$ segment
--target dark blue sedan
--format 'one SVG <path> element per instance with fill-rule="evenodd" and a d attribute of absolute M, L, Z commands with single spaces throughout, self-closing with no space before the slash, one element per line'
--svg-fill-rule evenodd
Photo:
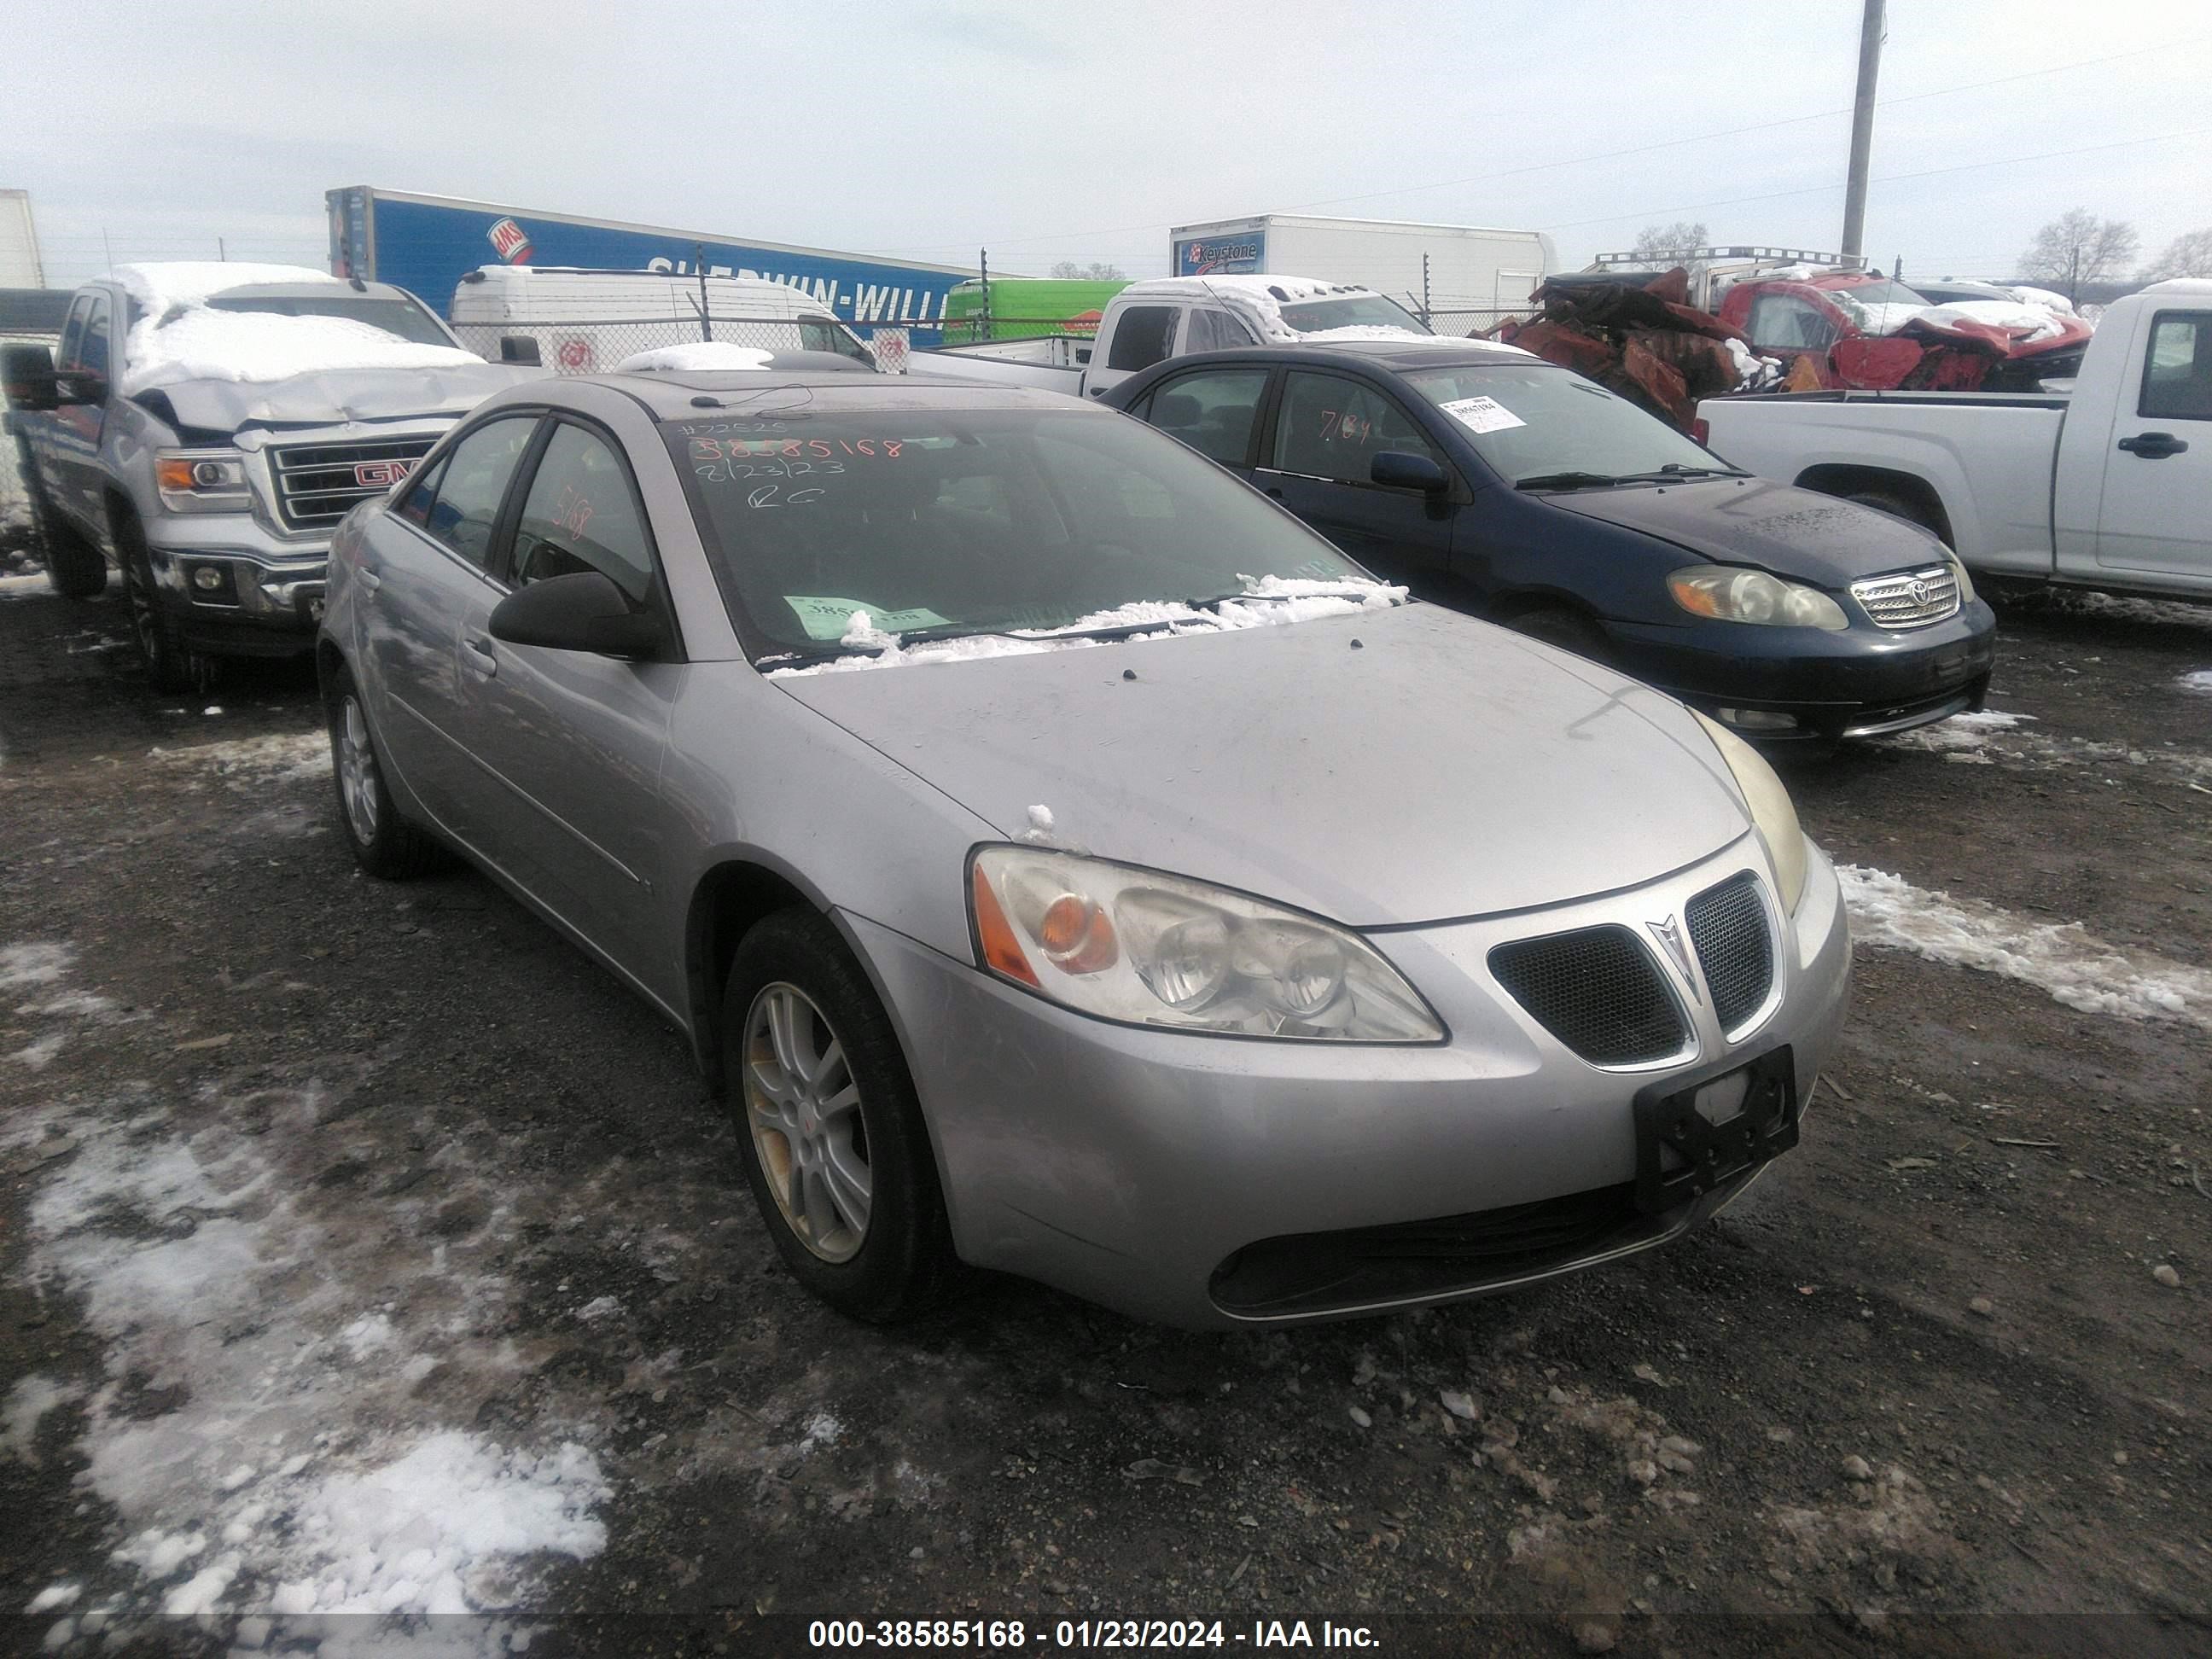
<path fill-rule="evenodd" d="M 1106 401 L 1173 434 L 1249 481 L 1372 569 L 1423 596 L 1622 668 L 1756 739 L 1840 738 L 1899 731 L 1983 707 L 1994 657 L 1995 619 L 1949 550 L 1923 529 L 1874 509 L 1749 476 L 1589 379 L 1505 346 L 1413 338 L 1226 351 L 1170 360 L 1116 386 Z"/>

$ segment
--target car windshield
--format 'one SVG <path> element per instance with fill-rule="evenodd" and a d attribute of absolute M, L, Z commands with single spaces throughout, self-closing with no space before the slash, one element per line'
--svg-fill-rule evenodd
<path fill-rule="evenodd" d="M 1286 326 L 1301 333 L 1315 333 L 1347 327 L 1395 327 L 1425 336 L 1432 331 L 1394 301 L 1382 295 L 1371 294 L 1292 302 L 1282 305 L 1279 314 Z"/>
<path fill-rule="evenodd" d="M 1831 290 L 1832 295 L 1842 295 L 1865 306 L 1883 305 L 1925 306 L 1933 302 L 1919 292 L 1900 283 L 1887 279 L 1876 280 Z"/>
<path fill-rule="evenodd" d="M 688 477 L 704 544 L 734 619 L 757 656 L 820 653 L 837 647 L 865 611 L 864 629 L 939 637 L 1087 626 L 1109 629 L 1144 619 L 1124 610 L 1144 602 L 1206 603 L 1245 592 L 1256 578 L 1369 582 L 1367 573 L 1212 464 L 1137 422 L 1088 412 L 901 410 L 836 412 L 783 409 L 752 416 L 670 421 L 662 428 L 672 456 Z"/>
<path fill-rule="evenodd" d="M 1484 460 L 1510 483 L 1549 479 L 1598 482 L 1674 470 L 1698 471 L 1726 470 L 1711 454 L 1650 414 L 1577 374 L 1540 362 L 1516 362 L 1407 373 L 1406 379 L 1443 413 L 1455 421 Z"/>
<path fill-rule="evenodd" d="M 228 312 L 339 318 L 362 322 L 414 343 L 449 347 L 454 343 L 422 307 L 410 300 L 370 295 L 337 295 L 327 298 L 237 294 L 217 296 L 209 301 L 210 308 Z"/>

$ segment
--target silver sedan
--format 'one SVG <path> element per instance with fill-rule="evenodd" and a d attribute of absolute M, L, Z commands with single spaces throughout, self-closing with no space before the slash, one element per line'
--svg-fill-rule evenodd
<path fill-rule="evenodd" d="M 1844 1015 L 1850 949 L 1836 879 L 1766 764 L 1735 738 L 1632 680 L 1384 586 L 1245 485 L 1138 421 L 1040 392 L 804 369 L 541 380 L 495 396 L 336 537 L 320 653 L 345 836 L 369 873 L 396 878 L 458 848 L 682 1030 L 734 1116 L 769 1237 L 803 1285 L 854 1316 L 887 1320 L 927 1303 L 962 1262 L 1028 1275 L 1134 1314 L 1193 1327 L 1292 1322 L 1467 1297 L 1598 1263 L 1674 1238 L 1727 1203 L 1788 1146 Z"/>

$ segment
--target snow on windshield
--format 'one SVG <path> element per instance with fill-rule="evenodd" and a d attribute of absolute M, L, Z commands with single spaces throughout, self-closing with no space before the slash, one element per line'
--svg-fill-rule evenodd
<path fill-rule="evenodd" d="M 255 285 L 311 283 L 343 286 L 340 279 L 310 267 L 271 264 L 183 261 L 125 264 L 115 267 L 113 274 L 144 315 L 159 320 L 174 311 L 203 305 L 212 296 L 232 289 Z"/>
<path fill-rule="evenodd" d="M 765 370 L 771 366 L 773 353 L 720 340 L 679 344 L 636 353 L 617 363 L 613 372 L 620 374 L 658 372 L 738 371 Z"/>
<path fill-rule="evenodd" d="M 1397 606 L 1408 601 L 1408 589 L 1365 578 L 1322 580 L 1240 576 L 1244 592 L 1201 610 L 1182 601 L 1138 601 L 1079 618 L 1064 628 L 964 636 L 902 647 L 898 634 L 878 629 L 867 611 L 854 610 L 839 642 L 855 653 L 805 667 L 770 669 L 768 678 L 800 678 L 824 673 L 1037 653 L 1045 651 L 1282 625 Z M 1105 641 L 1085 635 L 1133 625 L 1145 630 Z"/>
<path fill-rule="evenodd" d="M 272 383 L 303 374 L 334 370 L 481 368 L 484 360 L 453 346 L 413 343 L 379 328 L 348 319 L 214 310 L 196 303 L 163 322 L 150 315 L 132 328 L 126 354 L 128 367 L 121 388 L 125 396 L 191 381 Z"/>

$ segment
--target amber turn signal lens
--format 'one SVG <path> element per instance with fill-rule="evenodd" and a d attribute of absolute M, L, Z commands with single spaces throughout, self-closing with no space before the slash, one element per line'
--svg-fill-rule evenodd
<path fill-rule="evenodd" d="M 188 493 L 195 488 L 194 465 L 191 459 L 180 458 L 162 458 L 157 461 L 157 482 L 160 489 Z"/>
<path fill-rule="evenodd" d="M 1030 964 L 983 870 L 978 866 L 972 872 L 973 902 L 979 942 L 987 966 L 1001 975 L 1032 988 L 1039 987 L 1038 978 Z"/>

